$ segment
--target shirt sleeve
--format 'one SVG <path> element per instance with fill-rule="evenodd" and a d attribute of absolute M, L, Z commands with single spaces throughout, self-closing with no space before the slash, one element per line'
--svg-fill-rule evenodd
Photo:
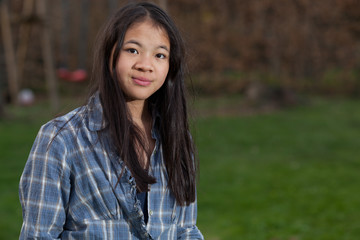
<path fill-rule="evenodd" d="M 39 132 L 34 143 L 20 180 L 19 189 L 19 197 L 23 212 L 23 223 L 20 235 L 20 239 L 60 239 L 66 217 L 65 211 L 69 196 L 70 186 L 69 176 L 70 172 L 66 162 L 66 157 L 67 153 L 64 141 L 54 124 L 50 123 L 42 127 Z"/>
<path fill-rule="evenodd" d="M 197 201 L 195 198 L 195 201 L 188 206 L 183 206 L 180 211 L 181 213 L 179 219 L 177 230 L 177 238 L 182 240 L 199 239 L 204 239 L 204 238 L 200 231 L 197 227 L 196 225 L 197 213 Z"/>
<path fill-rule="evenodd" d="M 181 207 L 181 213 L 177 229 L 177 233 L 178 239 L 185 240 L 195 239 L 199 239 L 203 240 L 204 238 L 202 234 L 196 225 L 197 217 L 197 197 L 196 197 L 194 202 L 190 204 L 187 206 Z M 192 141 L 193 139 L 191 133 L 189 131 L 189 134 Z M 193 158 L 194 160 L 194 155 Z"/>

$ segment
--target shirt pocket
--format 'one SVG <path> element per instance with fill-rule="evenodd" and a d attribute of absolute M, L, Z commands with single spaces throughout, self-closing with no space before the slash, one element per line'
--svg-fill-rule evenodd
<path fill-rule="evenodd" d="M 69 213 L 75 221 L 80 221 L 83 219 L 115 220 L 119 220 L 121 217 L 121 210 L 116 196 L 110 182 L 106 178 L 102 176 L 102 171 L 95 168 L 83 174 L 79 174 L 75 179 L 74 186 L 75 189 L 71 191 L 73 192 L 70 197 L 69 208 Z"/>

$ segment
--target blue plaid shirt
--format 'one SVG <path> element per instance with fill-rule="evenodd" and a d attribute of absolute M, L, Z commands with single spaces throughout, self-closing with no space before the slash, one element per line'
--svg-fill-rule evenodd
<path fill-rule="evenodd" d="M 188 206 L 179 206 L 167 186 L 168 179 L 162 153 L 159 135 L 153 126 L 152 136 L 156 141 L 156 145 L 150 160 L 150 173 L 155 177 L 157 182 L 151 185 L 148 195 L 148 224 L 144 223 L 144 215 L 141 209 L 139 201 L 136 196 L 136 183 L 130 172 L 112 149 L 108 135 L 102 135 L 100 140 L 97 131 L 104 129 L 106 124 L 103 120 L 102 109 L 98 94 L 95 94 L 86 106 L 75 110 L 42 126 L 34 143 L 20 181 L 20 200 L 23 210 L 23 222 L 20 239 L 203 239 L 202 235 L 196 226 L 197 210 L 197 202 L 192 203 Z M 123 174 L 118 185 L 118 179 L 123 170 Z"/>

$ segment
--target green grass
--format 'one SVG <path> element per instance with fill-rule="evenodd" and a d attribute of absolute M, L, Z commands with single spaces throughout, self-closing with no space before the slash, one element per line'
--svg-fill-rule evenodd
<path fill-rule="evenodd" d="M 360 234 L 360 195 L 359 191 L 360 183 L 360 120 L 359 101 L 340 100 L 322 101 L 317 100 L 313 105 L 270 114 L 246 117 L 209 117 L 198 122 L 197 137 L 198 150 L 201 163 L 201 170 L 198 192 L 199 210 L 198 225 L 202 230 L 206 239 L 269 239 L 273 240 L 348 239 L 357 239 Z"/>
<path fill-rule="evenodd" d="M 229 100 L 217 99 L 216 101 L 209 99 L 199 101 L 200 118 L 196 121 L 194 137 L 197 143 L 201 165 L 198 192 L 198 225 L 206 239 L 287 240 L 306 240 L 357 239 L 360 234 L 360 140 L 360 100 L 330 100 L 314 99 L 310 105 L 271 113 L 248 116 L 236 116 L 229 106 L 236 106 L 236 97 Z M 30 149 L 40 125 L 52 116 L 44 110 L 44 106 L 39 105 L 28 109 L 20 108 L 9 109 L 13 117 L 6 120 L 0 120 L 0 158 L 2 167 L 0 169 L 0 239 L 17 239 L 21 225 L 21 209 L 18 200 L 18 181 Z M 229 110 L 230 115 L 221 117 L 212 115 L 213 108 Z M 214 109 L 216 113 L 227 113 Z"/>
<path fill-rule="evenodd" d="M 33 124 L 15 123 L 0 123 L 0 131 L 1 135 L 0 140 L 0 157 L 1 161 L 0 180 L 0 217 L 0 239 L 16 239 L 21 223 L 21 211 L 18 198 L 18 184 L 20 175 L 36 133 L 35 127 L 36 129 L 38 127 Z"/>

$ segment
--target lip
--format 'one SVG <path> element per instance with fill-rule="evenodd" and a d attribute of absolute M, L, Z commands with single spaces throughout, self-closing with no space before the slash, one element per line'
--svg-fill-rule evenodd
<path fill-rule="evenodd" d="M 142 86 L 147 86 L 151 84 L 151 80 L 150 80 L 146 78 L 140 77 L 132 77 L 132 78 L 135 83 L 136 84 Z"/>

